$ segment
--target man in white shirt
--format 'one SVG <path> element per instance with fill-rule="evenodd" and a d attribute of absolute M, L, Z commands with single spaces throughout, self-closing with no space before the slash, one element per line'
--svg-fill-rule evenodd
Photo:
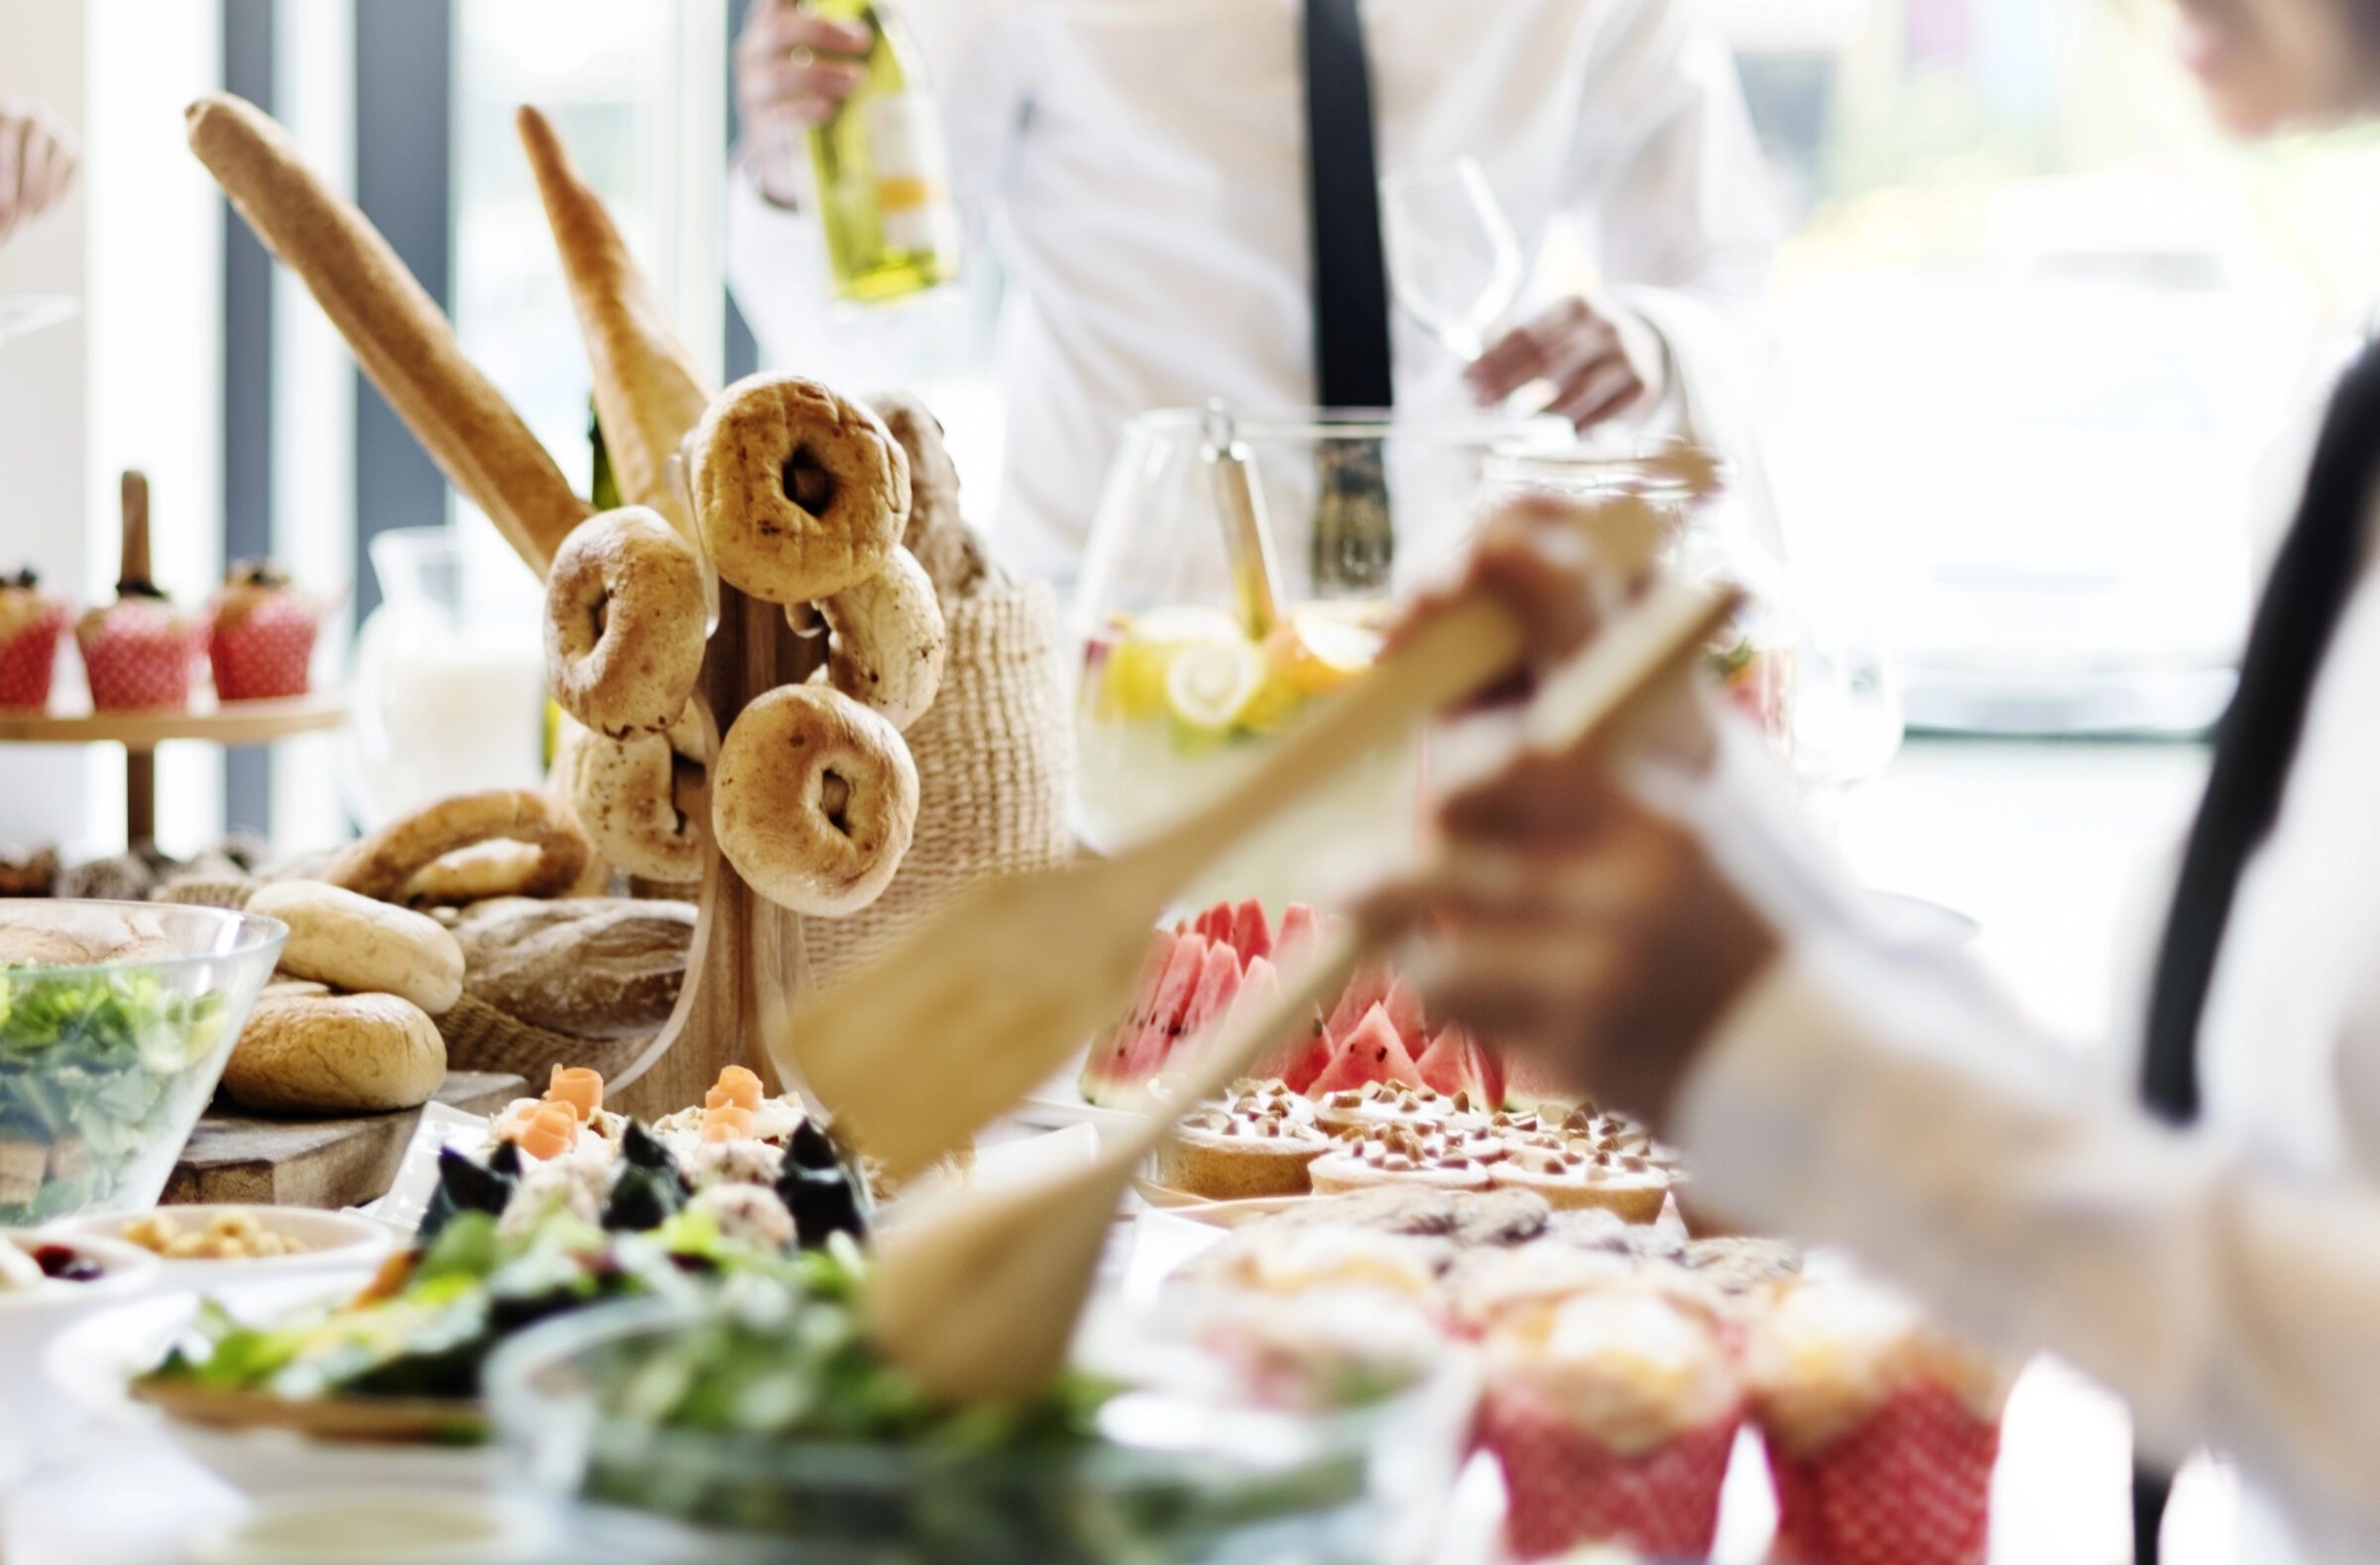
<path fill-rule="evenodd" d="M 955 195 L 971 229 L 998 247 L 1009 286 L 1000 351 L 1009 421 L 999 538 L 1008 555 L 1030 573 L 1072 574 L 1121 424 L 1138 412 L 1223 399 L 1241 409 L 1281 409 L 1315 402 L 1300 0 L 910 0 L 901 13 L 920 40 L 940 100 Z M 1740 418 L 1773 237 L 1760 163 L 1726 43 L 1684 0 L 1361 0 L 1380 174 L 1475 158 L 1532 261 L 1560 221 L 1575 224 L 1601 280 L 1592 297 L 1531 301 L 1523 319 L 1468 367 L 1410 320 L 1392 321 L 1394 400 L 1414 413 L 1471 411 L 1542 378 L 1555 386 L 1551 406 L 1584 427 L 1626 413 L 1709 425 Z M 821 241 L 808 211 L 800 137 L 854 89 L 865 30 L 808 16 L 784 0 L 759 0 L 737 52 L 745 146 L 729 206 L 729 273 L 771 363 L 863 387 L 901 382 L 927 321 L 914 312 L 831 308 Z"/>

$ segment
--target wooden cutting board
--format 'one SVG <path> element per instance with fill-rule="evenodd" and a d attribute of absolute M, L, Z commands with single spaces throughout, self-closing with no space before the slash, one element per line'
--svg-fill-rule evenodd
<path fill-rule="evenodd" d="M 167 1204 L 238 1202 L 336 1209 L 368 1202 L 386 1192 L 418 1120 L 419 1111 L 322 1120 L 270 1119 L 217 1109 L 200 1120 L 169 1181 L 163 1200 Z M 435 1100 L 468 1113 L 490 1114 L 529 1091 L 521 1076 L 450 1071 Z"/>

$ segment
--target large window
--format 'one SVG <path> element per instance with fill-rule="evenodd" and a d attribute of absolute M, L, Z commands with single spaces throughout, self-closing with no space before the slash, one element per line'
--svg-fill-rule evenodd
<path fill-rule="evenodd" d="M 2364 314 L 2380 205 L 2370 199 L 2380 156 L 2367 140 L 2309 141 L 2251 153 L 2222 144 L 2166 46 L 2169 7 L 2146 0 L 1734 0 L 1744 74 L 1792 230 L 1773 287 L 1780 348 L 1766 417 L 1773 477 L 1805 577 L 1857 586 L 1904 656 L 1921 717 L 2061 723 L 2186 722 L 2211 714 L 2243 623 L 2259 530 L 2293 483 L 2286 416 L 2307 406 Z"/>

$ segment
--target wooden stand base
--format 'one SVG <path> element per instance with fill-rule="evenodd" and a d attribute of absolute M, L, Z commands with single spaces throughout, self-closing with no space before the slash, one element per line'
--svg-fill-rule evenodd
<path fill-rule="evenodd" d="M 753 892 L 725 859 L 706 830 L 706 860 L 698 919 L 676 1008 L 661 1032 L 607 1093 L 608 1106 L 649 1120 L 699 1103 L 725 1065 L 744 1064 L 780 1092 L 796 1084 L 779 1081 L 763 1043 L 766 1027 L 786 1013 L 806 980 L 799 918 Z M 803 682 L 824 661 L 823 641 L 794 632 L 781 608 L 720 584 L 720 625 L 709 640 L 702 679 L 707 755 L 716 759 L 720 737 L 750 702 L 776 687 Z M 697 805 L 707 813 L 710 799 L 706 788 Z"/>

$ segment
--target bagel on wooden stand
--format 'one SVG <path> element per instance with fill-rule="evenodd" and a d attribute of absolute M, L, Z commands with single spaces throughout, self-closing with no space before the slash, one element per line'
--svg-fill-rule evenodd
<path fill-rule="evenodd" d="M 557 552 L 547 579 L 544 642 L 548 686 L 565 711 L 597 734 L 616 739 L 662 730 L 678 717 L 701 674 L 707 626 L 701 563 L 693 548 L 656 511 L 633 506 L 595 516 L 572 532 Z"/>
<path fill-rule="evenodd" d="M 823 678 L 836 689 L 885 716 L 896 730 L 905 730 L 930 707 L 941 685 L 947 658 L 947 630 L 931 579 L 905 547 L 895 546 L 881 572 L 815 605 L 831 636 Z"/>
<path fill-rule="evenodd" d="M 777 905 L 808 916 L 837 917 L 861 910 L 879 898 L 902 862 L 915 827 L 919 780 L 907 747 L 887 719 L 829 686 L 788 685 L 767 692 L 747 706 L 727 733 L 712 773 L 712 829 L 723 857 L 756 892 Z"/>
<path fill-rule="evenodd" d="M 909 511 L 907 456 L 872 411 L 809 380 L 789 375 L 759 375 L 740 382 L 715 399 L 689 439 L 689 486 L 703 544 L 720 578 L 748 595 L 782 606 L 827 599 L 877 574 L 903 534 Z"/>

